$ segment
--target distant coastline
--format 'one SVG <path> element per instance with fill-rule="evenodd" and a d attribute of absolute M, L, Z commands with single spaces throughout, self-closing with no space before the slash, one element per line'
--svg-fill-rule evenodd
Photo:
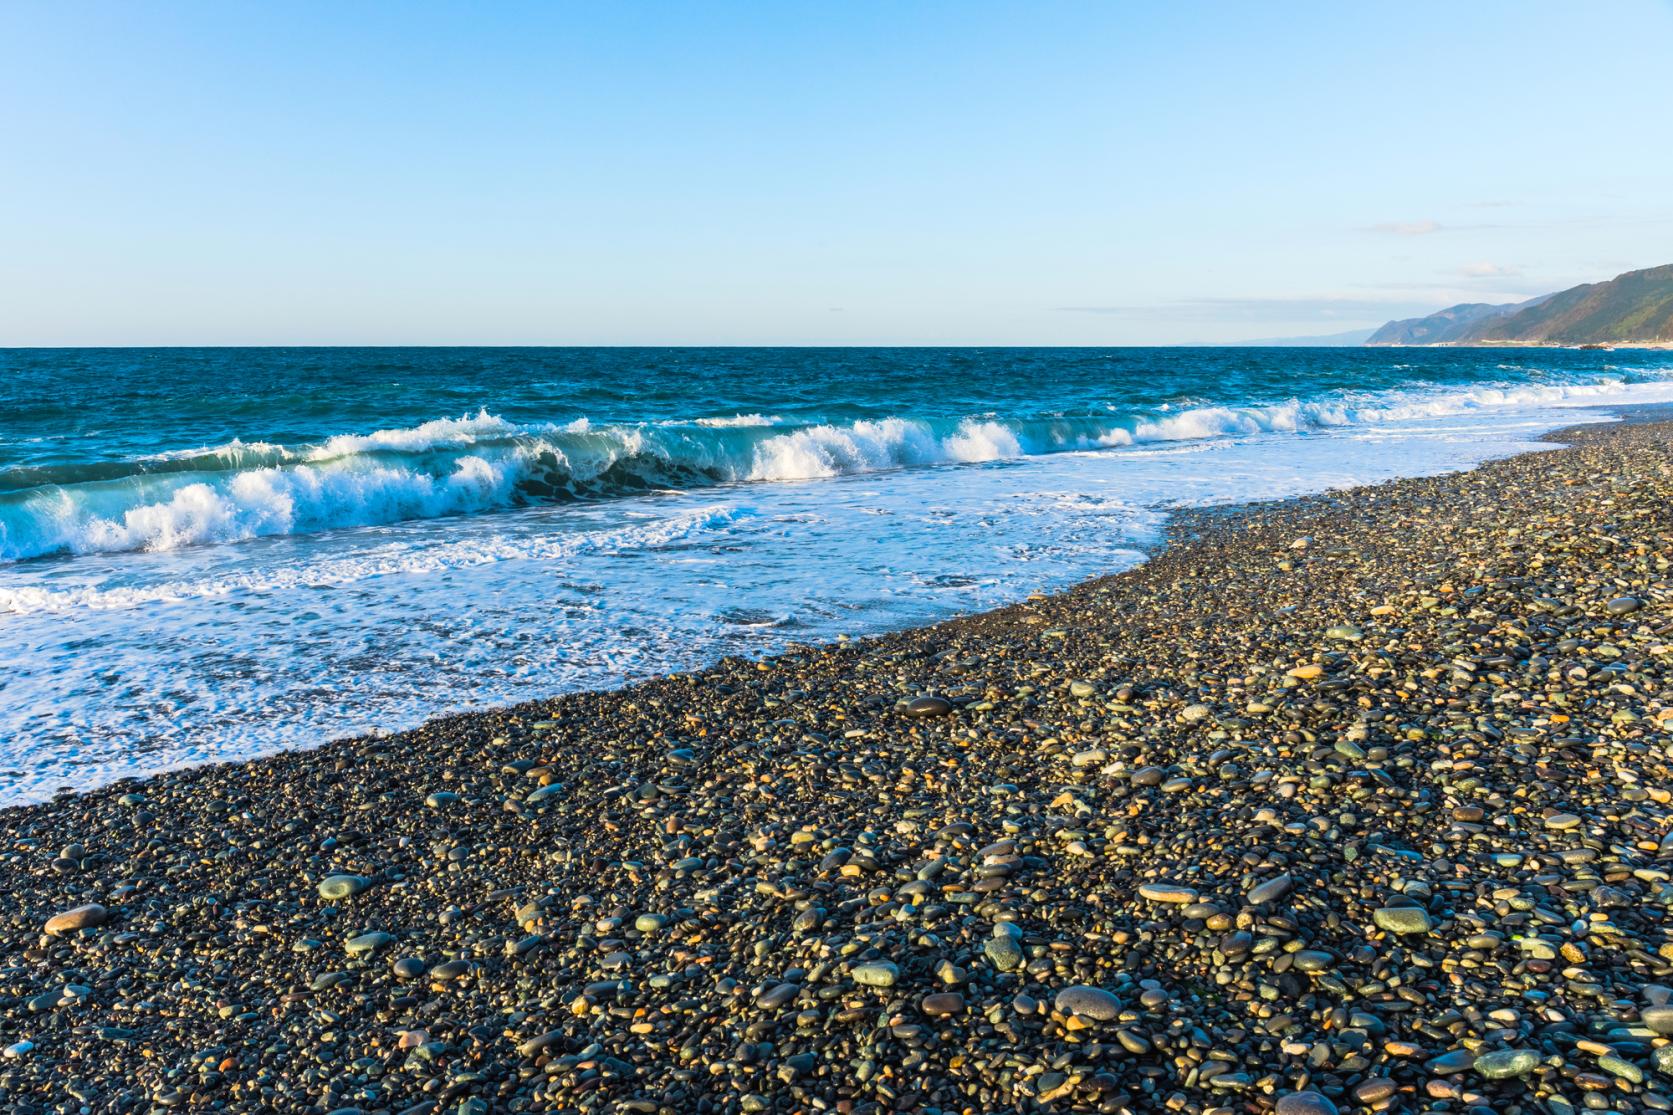
<path fill-rule="evenodd" d="M 1422 317 L 1387 322 L 1368 336 L 1363 344 L 1374 347 L 1480 347 L 1505 345 L 1539 347 L 1646 348 L 1664 349 L 1673 346 L 1673 264 L 1624 273 L 1606 282 L 1583 284 L 1512 304 L 1460 303 Z"/>
<path fill-rule="evenodd" d="M 1364 347 L 1391 348 L 1526 348 L 1610 351 L 1637 349 L 1661 351 L 1673 351 L 1673 340 L 1634 340 L 1614 342 L 1595 342 L 1577 343 L 1549 341 L 1500 339 L 1477 341 L 1442 341 L 1426 343 L 1379 342 L 1373 341 L 1364 342 Z"/>

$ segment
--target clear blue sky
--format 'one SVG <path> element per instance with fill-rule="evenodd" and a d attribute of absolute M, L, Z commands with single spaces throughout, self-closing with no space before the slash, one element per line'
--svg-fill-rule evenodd
<path fill-rule="evenodd" d="M 1673 259 L 1672 6 L 1666 0 L 1352 3 L 328 3 L 8 3 L 0 6 L 0 344 L 363 343 L 1171 343 L 1334 332 L 1463 300 L 1506 300 Z"/>

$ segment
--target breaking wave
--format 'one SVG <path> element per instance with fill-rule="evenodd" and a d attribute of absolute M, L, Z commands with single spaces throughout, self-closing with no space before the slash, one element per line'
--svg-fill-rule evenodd
<path fill-rule="evenodd" d="M 301 446 L 240 442 L 138 458 L 0 470 L 0 562 L 54 554 L 156 550 L 478 513 L 536 504 L 743 482 L 792 482 L 892 469 L 981 462 L 1066 451 L 1379 425 L 1482 411 L 1673 397 L 1673 380 L 1613 377 L 1570 385 L 1481 385 L 1461 390 L 1415 389 L 1253 405 L 1187 405 L 1083 416 L 975 417 L 949 421 L 902 417 L 799 423 L 775 415 L 743 414 L 684 422 L 594 425 L 583 419 L 563 425 L 519 425 L 487 412 L 363 434 L 344 434 Z"/>

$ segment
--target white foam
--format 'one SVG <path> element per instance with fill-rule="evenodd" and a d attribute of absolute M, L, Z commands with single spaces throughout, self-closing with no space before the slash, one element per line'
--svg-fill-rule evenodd
<path fill-rule="evenodd" d="M 756 428 L 777 426 L 783 424 L 784 420 L 780 416 L 750 413 L 748 414 L 738 414 L 728 417 L 722 416 L 698 418 L 696 425 L 709 428 Z"/>
<path fill-rule="evenodd" d="M 0 805 L 185 765 L 315 745 L 334 736 L 413 725 L 439 713 L 597 687 L 740 655 L 929 621 L 1006 602 L 1138 562 L 1165 506 L 1276 497 L 1466 465 L 1526 447 L 1529 433 L 1598 415 L 1561 408 L 1613 396 L 1539 395 L 1533 408 L 1459 393 L 1341 401 L 1342 409 L 1193 407 L 1153 417 L 1144 444 L 1037 453 L 1013 424 L 988 417 L 937 428 L 901 419 L 784 430 L 713 432 L 598 427 L 535 438 L 537 446 L 472 444 L 445 450 L 446 477 L 489 488 L 529 453 L 562 452 L 572 469 L 591 469 L 639 444 L 641 453 L 711 454 L 741 476 L 754 467 L 792 477 L 865 471 L 864 477 L 656 494 L 252 542 L 17 564 L 0 572 L 0 738 L 8 742 Z M 247 472 L 207 497 L 177 483 L 143 535 L 193 538 L 244 527 L 258 512 L 296 525 L 317 493 L 290 474 L 353 476 L 412 464 L 397 453 Z M 901 468 L 901 464 L 1006 458 L 1009 467 Z M 1095 434 L 1140 426 L 1084 426 Z"/>
<path fill-rule="evenodd" d="M 480 533 L 451 542 L 425 538 L 420 546 L 397 545 L 348 558 L 324 560 L 261 569 L 236 575 L 147 585 L 61 589 L 40 586 L 0 587 L 0 613 L 25 614 L 130 608 L 146 604 L 353 584 L 379 577 L 435 574 L 507 561 L 526 560 L 560 565 L 583 554 L 662 545 L 736 523 L 750 516 L 749 508 L 713 505 L 663 519 L 603 531 L 526 536 Z"/>
<path fill-rule="evenodd" d="M 1638 383 L 1611 378 L 1593 383 L 1414 389 L 1247 406 L 1185 406 L 1124 418 L 1027 420 L 972 416 L 951 427 L 905 416 L 783 429 L 780 416 L 752 414 L 707 418 L 678 425 L 595 425 L 583 417 L 562 426 L 520 426 L 487 412 L 363 434 L 346 434 L 298 448 L 239 442 L 183 455 L 222 463 L 192 472 L 140 473 L 123 479 L 29 489 L 0 501 L 0 562 L 51 554 L 162 550 L 505 509 L 570 494 L 611 495 L 721 481 L 791 482 L 928 465 L 977 463 L 1070 450 L 1301 433 L 1480 413 L 1673 399 L 1673 379 Z M 630 474 L 612 491 L 618 465 Z"/>
<path fill-rule="evenodd" d="M 948 460 L 974 463 L 1020 456 L 1024 454 L 1017 434 L 1000 422 L 965 420 L 955 433 L 944 440 L 942 446 Z"/>
<path fill-rule="evenodd" d="M 414 452 L 442 448 L 467 448 L 486 438 L 512 437 L 527 433 L 526 429 L 489 413 L 484 407 L 475 417 L 431 420 L 414 427 L 379 430 L 367 435 L 337 435 L 306 453 L 306 459 L 319 461 L 378 451 Z"/>

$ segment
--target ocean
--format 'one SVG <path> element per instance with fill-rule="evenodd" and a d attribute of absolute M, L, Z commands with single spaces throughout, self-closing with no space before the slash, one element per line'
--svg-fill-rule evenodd
<path fill-rule="evenodd" d="M 601 686 L 804 643 L 865 635 L 987 608 L 1140 562 L 1172 508 L 1268 499 L 1457 468 L 1531 448 L 1538 435 L 1561 425 L 1606 419 L 1610 405 L 1673 400 L 1673 353 L 1528 349 L 395 349 L 215 349 L 0 350 L 0 805 L 24 802 L 129 776 L 411 726 L 433 715 Z"/>

